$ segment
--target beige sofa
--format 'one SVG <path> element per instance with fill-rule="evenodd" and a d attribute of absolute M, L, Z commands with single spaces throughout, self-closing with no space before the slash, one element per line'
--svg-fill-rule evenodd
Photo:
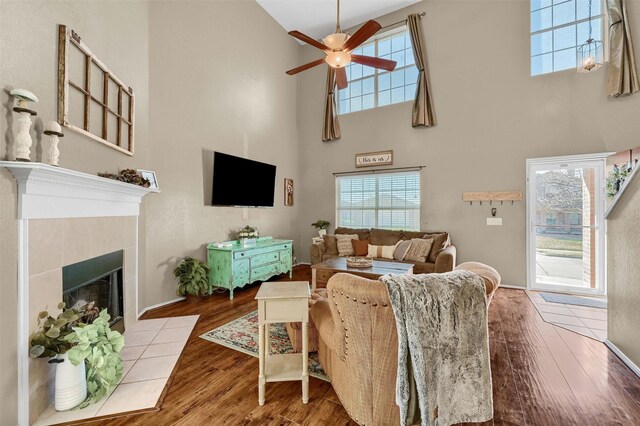
<path fill-rule="evenodd" d="M 381 281 L 376 281 L 340 272 L 330 279 L 326 291 L 326 300 L 319 300 L 311 308 L 310 313 L 318 333 L 319 360 L 342 404 L 354 421 L 361 425 L 399 425 L 399 411 L 395 401 L 395 386 L 398 360 L 396 323 L 386 287 Z M 470 271 L 481 276 L 485 282 L 488 304 L 500 283 L 500 275 L 492 268 L 476 262 L 466 262 L 455 268 Z"/>
<path fill-rule="evenodd" d="M 414 238 L 423 238 L 426 234 L 434 239 L 434 243 L 426 262 L 407 261 L 404 263 L 411 263 L 415 265 L 413 271 L 415 274 L 428 273 L 439 273 L 452 271 L 456 264 L 456 248 L 451 243 L 449 236 L 447 232 L 433 232 L 389 230 L 373 228 L 371 229 L 357 229 L 342 227 L 338 227 L 333 234 L 357 234 L 360 240 L 369 240 L 371 245 L 394 245 L 400 240 L 408 240 Z M 311 247 L 311 265 L 316 264 L 338 256 L 337 250 L 331 250 L 331 247 L 327 247 L 324 242 L 314 242 Z M 389 259 L 379 259 L 392 261 Z"/>

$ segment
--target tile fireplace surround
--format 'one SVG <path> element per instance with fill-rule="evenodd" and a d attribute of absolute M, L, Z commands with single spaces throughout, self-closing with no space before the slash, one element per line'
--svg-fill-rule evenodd
<path fill-rule="evenodd" d="M 19 424 L 25 426 L 33 422 L 52 402 L 53 371 L 46 359 L 30 359 L 28 355 L 28 337 L 37 327 L 37 313 L 47 309 L 53 317 L 57 314 L 56 306 L 62 299 L 62 267 L 74 263 L 119 250 L 124 250 L 124 323 L 134 324 L 138 316 L 138 266 L 138 219 L 141 200 L 147 194 L 158 191 L 44 164 L 0 161 L 0 166 L 9 169 L 18 182 L 18 339 L 18 378 Z"/>

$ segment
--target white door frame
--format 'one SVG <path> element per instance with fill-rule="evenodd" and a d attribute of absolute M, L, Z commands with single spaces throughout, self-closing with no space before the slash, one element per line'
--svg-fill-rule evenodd
<path fill-rule="evenodd" d="M 613 153 L 602 153 L 527 159 L 526 164 L 527 177 L 526 192 L 526 222 L 527 226 L 526 237 L 526 245 L 527 289 L 562 292 L 581 293 L 597 296 L 606 295 L 606 276 L 605 269 L 606 263 L 605 242 L 605 222 L 604 217 L 605 207 L 604 184 L 604 171 L 607 157 Z M 596 281 L 600 284 L 598 289 L 581 289 L 577 292 L 575 287 L 556 285 L 551 288 L 539 285 L 536 278 L 535 249 L 536 240 L 532 238 L 534 230 L 534 216 L 532 211 L 535 207 L 535 192 L 533 173 L 536 168 L 545 165 L 549 166 L 561 163 L 568 163 L 574 165 L 586 162 L 601 161 L 601 166 L 597 168 L 596 181 L 601 183 L 603 190 L 596 193 L 597 212 L 595 224 L 597 231 L 596 239 L 599 243 L 596 253 L 597 271 Z"/>

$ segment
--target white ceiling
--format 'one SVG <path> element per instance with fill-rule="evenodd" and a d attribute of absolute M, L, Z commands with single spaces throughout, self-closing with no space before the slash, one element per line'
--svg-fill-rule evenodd
<path fill-rule="evenodd" d="M 286 31 L 298 30 L 316 39 L 320 39 L 334 32 L 336 17 L 336 0 L 256 0 Z M 341 28 L 346 29 L 386 14 L 419 2 L 420 0 L 341 0 Z"/>

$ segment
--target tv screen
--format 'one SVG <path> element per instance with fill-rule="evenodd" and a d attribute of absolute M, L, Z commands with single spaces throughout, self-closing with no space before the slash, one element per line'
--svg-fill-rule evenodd
<path fill-rule="evenodd" d="M 275 186 L 276 166 L 214 151 L 213 178 L 212 205 L 217 206 L 273 207 Z"/>

